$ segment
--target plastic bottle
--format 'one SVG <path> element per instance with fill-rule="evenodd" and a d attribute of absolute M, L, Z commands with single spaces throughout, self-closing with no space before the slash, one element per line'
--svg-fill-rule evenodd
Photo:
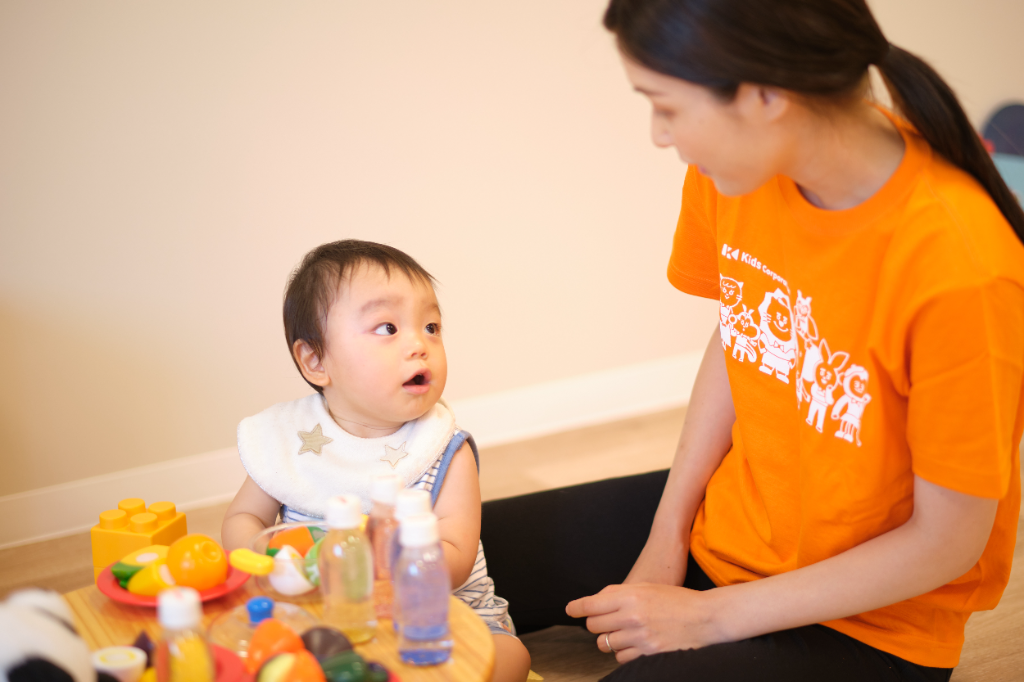
<path fill-rule="evenodd" d="M 430 492 L 422 489 L 401 489 L 396 496 L 395 520 L 399 525 L 398 532 L 393 533 L 389 554 L 392 571 L 392 587 L 394 583 L 394 571 L 401 551 L 400 536 L 400 527 L 403 519 L 422 514 L 432 514 L 431 496 Z M 393 628 L 397 633 L 399 622 L 397 601 L 392 600 L 392 622 Z"/>
<path fill-rule="evenodd" d="M 297 633 L 302 633 L 318 624 L 317 619 L 300 606 L 288 603 L 277 602 L 265 596 L 251 598 L 243 605 L 222 613 L 210 624 L 208 642 L 224 647 L 236 653 L 242 661 L 246 661 L 252 636 L 260 622 L 272 617 L 290 627 Z"/>
<path fill-rule="evenodd" d="M 366 535 L 360 528 L 362 517 L 359 497 L 341 494 L 328 500 L 325 519 L 329 531 L 323 539 L 318 558 L 321 591 L 324 605 L 323 622 L 342 631 L 354 645 L 374 638 L 377 621 L 373 603 L 373 564 L 372 549 Z"/>
<path fill-rule="evenodd" d="M 399 478 L 393 475 L 381 475 L 373 478 L 371 488 L 371 499 L 372 505 L 367 526 L 367 532 L 373 549 L 374 571 L 374 605 L 378 619 L 392 617 L 392 609 L 393 593 L 391 577 L 393 563 L 392 552 L 393 539 L 398 529 L 398 523 L 395 517 L 395 508 L 396 498 L 401 486 Z"/>
<path fill-rule="evenodd" d="M 158 682 L 213 682 L 215 672 L 213 656 L 201 627 L 202 609 L 198 591 L 188 587 L 176 587 L 161 592 L 158 596 L 158 619 L 162 629 L 162 635 L 155 652 L 155 665 Z"/>
<path fill-rule="evenodd" d="M 414 665 L 434 665 L 442 663 L 450 658 L 453 642 L 448 622 L 450 583 L 450 577 L 439 538 L 436 516 L 432 513 L 414 516 L 403 519 L 400 531 L 402 550 L 395 568 L 395 598 L 397 607 L 399 655 L 403 663 Z"/>
<path fill-rule="evenodd" d="M 413 516 L 432 513 L 431 496 L 430 492 L 422 489 L 401 489 L 396 496 L 394 517 L 396 521 L 400 526 L 403 519 Z M 390 554 L 392 567 L 396 566 L 401 549 L 398 532 L 393 534 Z"/>

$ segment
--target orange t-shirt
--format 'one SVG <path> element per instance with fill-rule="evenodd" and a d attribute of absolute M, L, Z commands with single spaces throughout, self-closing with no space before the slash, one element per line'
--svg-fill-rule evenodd
<path fill-rule="evenodd" d="M 995 607 L 1009 578 L 1020 504 L 1019 444 L 1024 426 L 1024 248 L 986 192 L 971 177 L 932 152 L 926 142 L 901 122 L 906 151 L 897 171 L 872 198 L 849 210 L 827 211 L 810 205 L 790 179 L 779 176 L 748 196 L 725 198 L 693 165 L 688 169 L 668 276 L 680 291 L 720 300 L 720 328 L 737 419 L 732 430 L 732 447 L 709 482 L 691 532 L 691 553 L 715 584 L 730 585 L 797 569 L 835 555 L 903 524 L 912 514 L 914 474 L 945 488 L 1000 501 L 994 527 L 981 559 L 968 573 L 939 589 L 887 607 L 824 624 L 872 646 L 924 666 L 954 667 L 958 662 L 969 613 Z"/>

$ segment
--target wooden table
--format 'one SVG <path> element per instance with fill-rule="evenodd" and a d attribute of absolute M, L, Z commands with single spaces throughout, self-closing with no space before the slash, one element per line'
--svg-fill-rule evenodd
<path fill-rule="evenodd" d="M 376 639 L 354 647 L 366 660 L 379 662 L 392 671 L 404 682 L 485 682 L 492 677 L 495 654 L 493 637 L 482 620 L 464 602 L 451 597 L 449 619 L 455 643 L 451 659 L 440 666 L 424 667 L 408 666 L 401 663 L 397 651 L 397 639 L 389 620 L 379 622 Z M 155 642 L 160 632 L 156 617 L 156 609 L 130 606 L 110 600 L 93 585 L 63 595 L 71 609 L 78 632 L 93 650 L 109 646 L 130 645 L 143 629 Z M 241 588 L 221 598 L 204 603 L 204 629 L 220 613 L 244 604 L 252 597 L 262 595 L 251 578 Z M 319 619 L 322 615 L 322 602 L 310 602 L 301 605 Z"/>

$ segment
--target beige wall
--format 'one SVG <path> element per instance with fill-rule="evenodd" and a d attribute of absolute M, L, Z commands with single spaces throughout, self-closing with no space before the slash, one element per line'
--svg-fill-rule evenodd
<path fill-rule="evenodd" d="M 5 0 L 0 12 L 0 495 L 230 446 L 239 418 L 307 391 L 289 362 L 278 319 L 285 277 L 305 251 L 321 242 L 349 236 L 384 241 L 409 251 L 440 279 L 450 364 L 449 399 L 468 397 L 660 358 L 700 348 L 715 321 L 714 305 L 675 294 L 663 277 L 684 170 L 672 154 L 649 145 L 646 106 L 625 84 L 610 40 L 598 23 L 605 0 L 451 0 L 158 2 Z M 1024 3 L 990 0 L 875 0 L 873 4 L 892 40 L 931 59 L 956 85 L 976 122 L 1001 100 L 1024 97 L 1020 28 L 1024 23 Z"/>

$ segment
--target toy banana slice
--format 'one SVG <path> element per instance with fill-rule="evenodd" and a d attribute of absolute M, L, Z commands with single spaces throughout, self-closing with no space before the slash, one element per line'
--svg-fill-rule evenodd
<path fill-rule="evenodd" d="M 274 561 L 273 557 L 258 554 L 248 549 L 241 548 L 232 551 L 229 556 L 229 561 L 230 565 L 239 570 L 254 575 L 264 576 L 270 574 L 274 569 Z"/>

